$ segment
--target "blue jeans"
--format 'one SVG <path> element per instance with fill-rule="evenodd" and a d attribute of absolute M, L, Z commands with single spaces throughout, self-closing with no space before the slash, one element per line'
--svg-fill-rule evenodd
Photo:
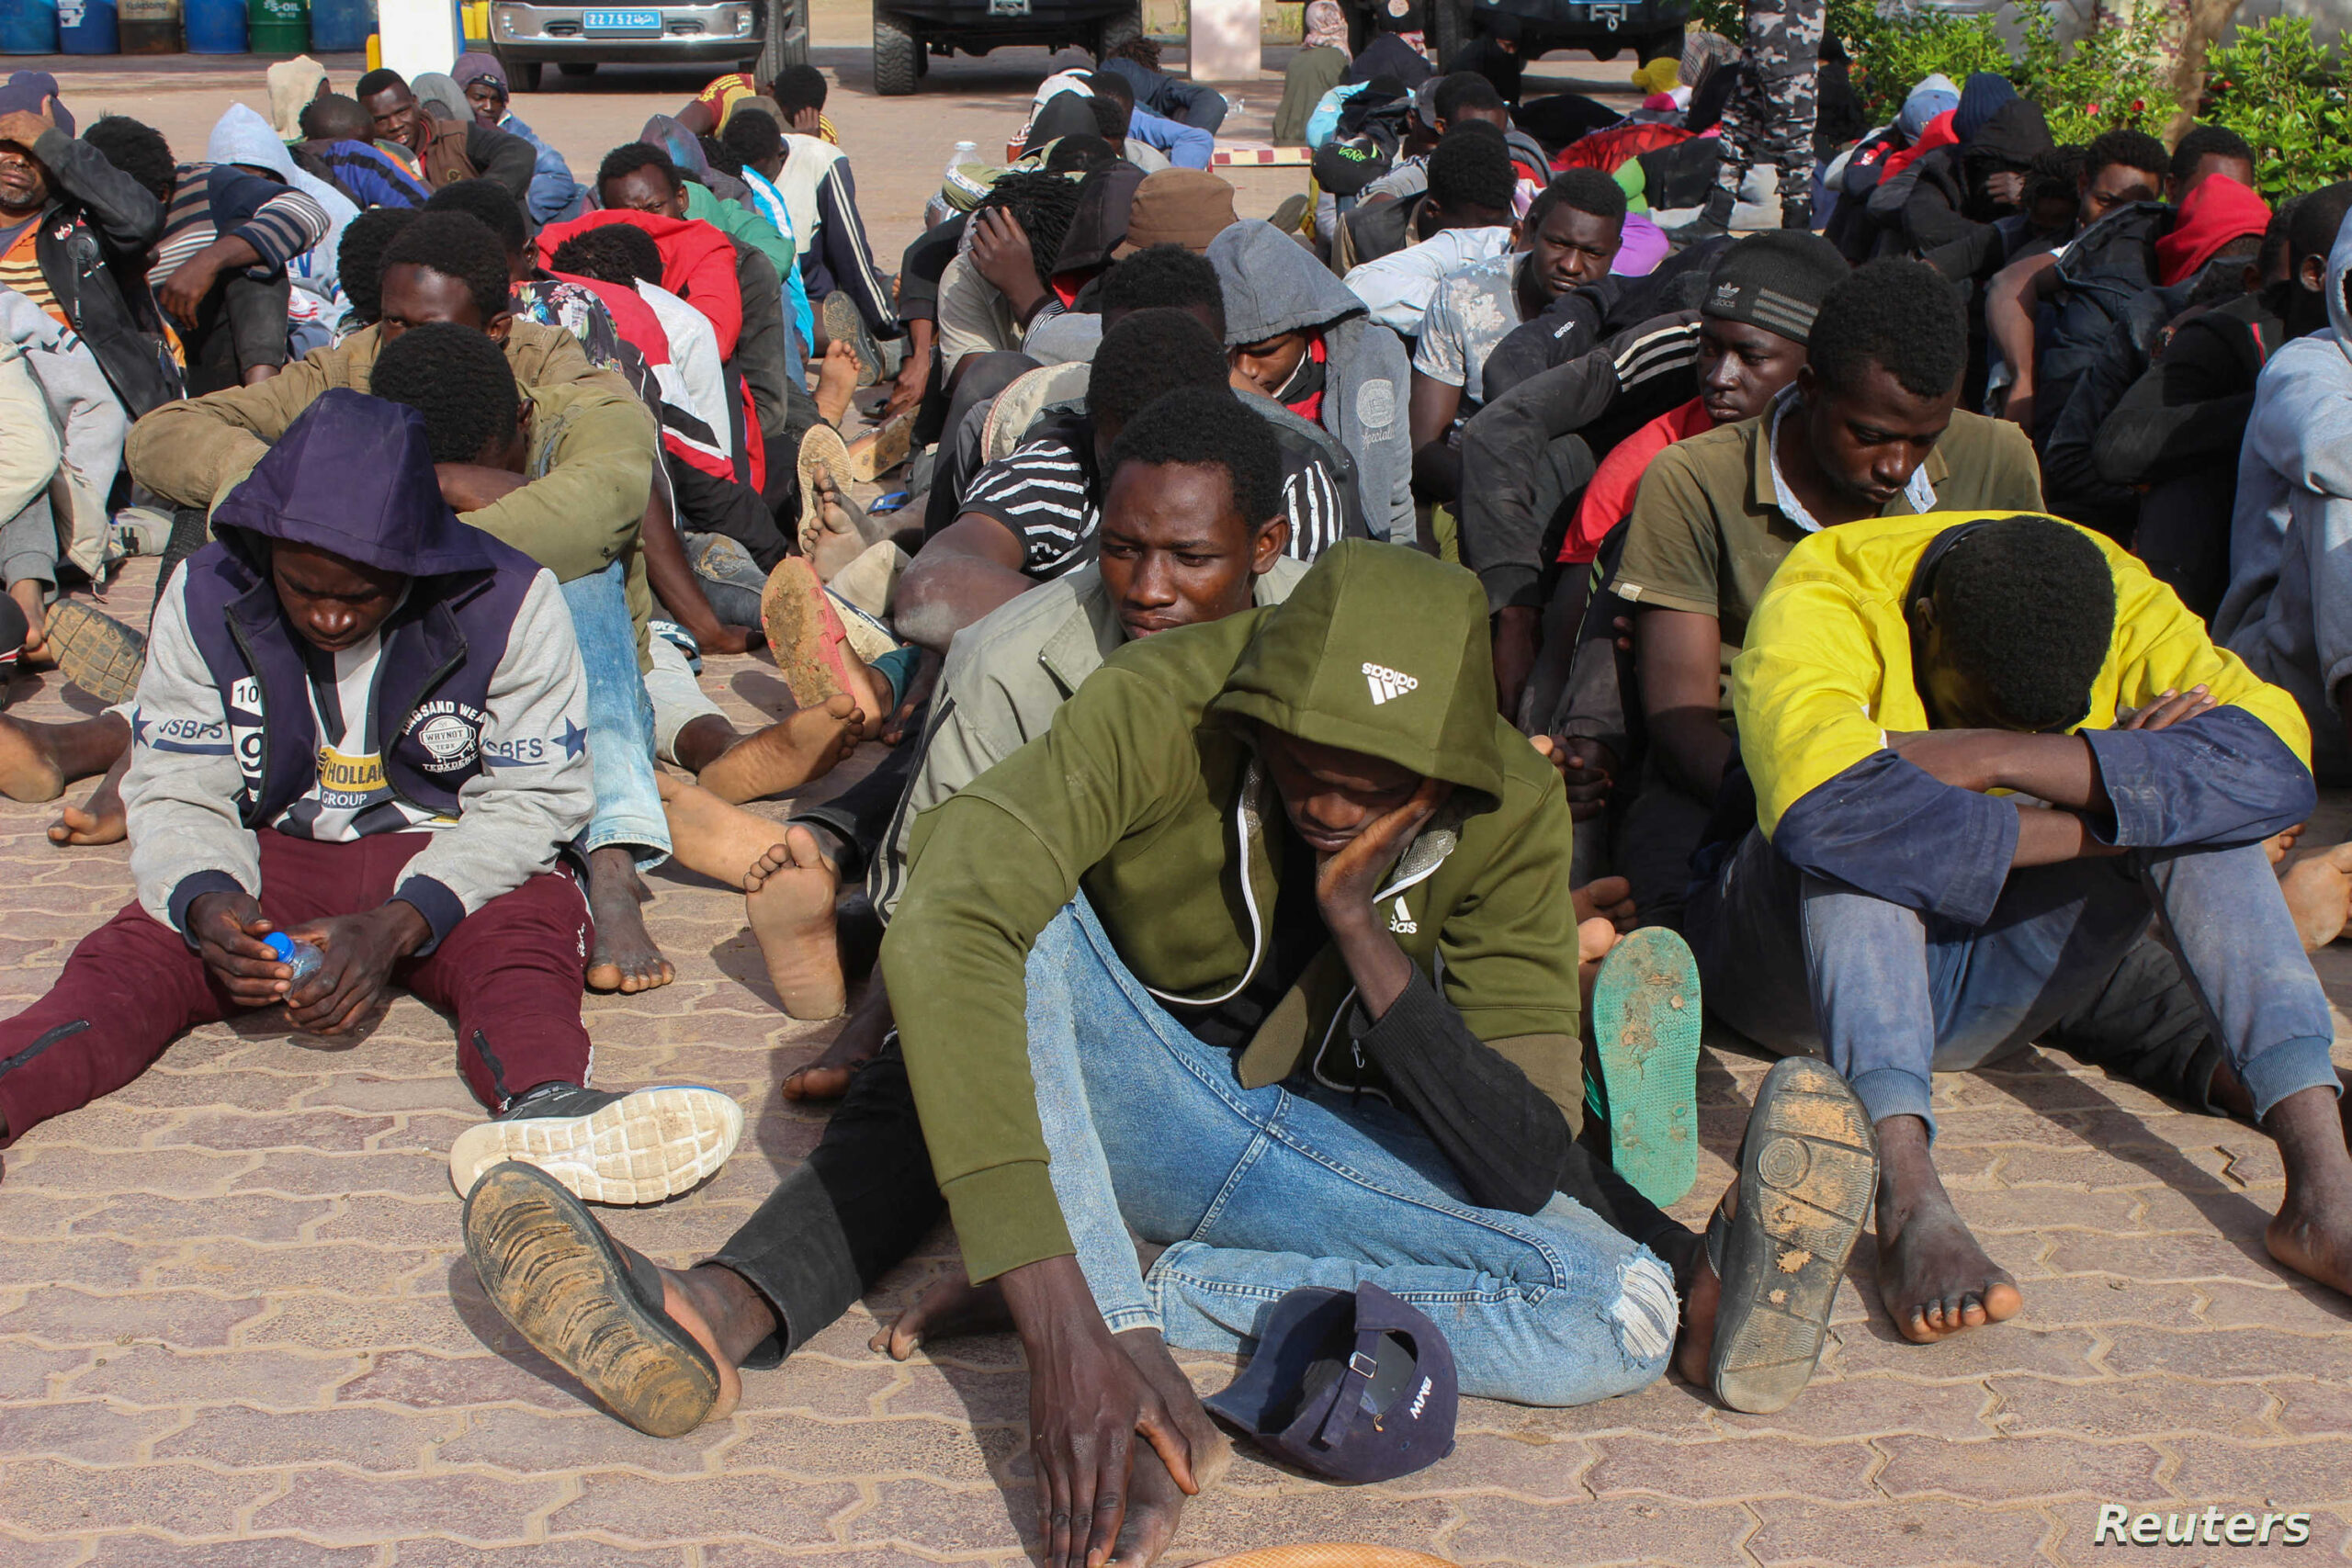
<path fill-rule="evenodd" d="M 670 857 L 671 840 L 653 771 L 652 710 L 638 665 L 636 636 L 625 593 L 626 562 L 617 562 L 561 585 L 582 660 L 588 710 L 587 740 L 596 795 L 596 811 L 578 842 L 583 853 L 619 844 L 631 847 L 639 870 L 650 869 Z"/>
<path fill-rule="evenodd" d="M 2145 931 L 2151 912 L 2158 914 L 2224 1055 L 2251 1093 L 2258 1118 L 2287 1095 L 2320 1084 L 2335 1089 L 2330 1011 L 2261 846 L 2151 850 L 2012 871 L 1989 922 L 1976 929 L 1917 912 L 1798 869 L 1754 829 L 1690 906 L 1684 920 L 1711 1009 L 1733 1026 L 1776 1053 L 1823 1055 L 1852 1085 L 1872 1119 L 1928 1114 L 1930 1071 L 1964 1071 L 2018 1052 L 2096 994 Z"/>
<path fill-rule="evenodd" d="M 1368 1280 L 1418 1306 L 1446 1332 L 1464 1393 L 1541 1405 L 1573 1405 L 1631 1392 L 1655 1381 L 1666 1367 L 1679 1314 L 1670 1273 L 1663 1262 L 1563 1195 L 1533 1216 L 1472 1206 L 1444 1156 L 1413 1117 L 1385 1105 L 1306 1086 L 1241 1089 L 1229 1054 L 1199 1043 L 1128 972 L 1082 897 L 1065 909 L 1038 938 L 1027 963 L 1029 1049 L 1054 1187 L 1083 1272 L 1112 1330 L 1156 1327 L 1176 1347 L 1233 1352 L 1255 1336 L 1264 1313 L 1287 1292 L 1307 1284 L 1351 1289 Z M 1144 1275 L 1129 1228 L 1148 1242 L 1171 1244 Z"/>

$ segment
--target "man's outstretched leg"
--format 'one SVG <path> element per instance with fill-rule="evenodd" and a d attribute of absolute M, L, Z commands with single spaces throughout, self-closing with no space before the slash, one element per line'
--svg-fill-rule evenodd
<path fill-rule="evenodd" d="M 597 810 L 581 841 L 587 863 L 587 896 L 595 932 L 585 981 L 592 989 L 633 993 L 668 984 L 675 976 L 645 926 L 641 906 L 652 897 L 639 874 L 668 857 L 670 844 L 655 782 L 651 710 L 636 659 L 636 638 L 625 596 L 623 562 L 562 584 L 577 637 L 587 691 L 587 733 L 561 738 L 563 745 L 586 745 L 594 772 Z"/>
<path fill-rule="evenodd" d="M 1713 884 L 1692 901 L 1687 923 L 1713 1010 L 1759 1044 L 1782 1055 L 1821 1054 L 1851 1086 L 1869 1114 L 1880 1154 L 1877 1200 L 1879 1293 L 1898 1331 L 1918 1343 L 2015 1315 L 2023 1303 L 2014 1280 L 1984 1253 L 1951 1202 L 1932 1163 L 1929 1081 L 1938 1053 L 1939 1016 L 1927 925 L 1915 911 L 1802 873 L 1780 855 L 1759 832 L 1751 831 Z"/>
<path fill-rule="evenodd" d="M 71 782 L 106 773 L 127 754 L 130 732 L 128 721 L 111 711 L 90 719 L 51 724 L 0 714 L 0 794 L 17 801 L 41 802 L 56 798 Z"/>
<path fill-rule="evenodd" d="M 2278 1143 L 2288 1183 L 2281 1209 L 2266 1232 L 2267 1248 L 2281 1265 L 2352 1295 L 2352 1163 L 2338 1100 L 2343 1085 L 2330 1056 L 2334 1030 L 2329 1005 L 2303 948 L 2295 918 L 2259 844 L 2233 848 L 2140 852 L 2143 877 L 2225 1055 L 2229 1072 L 2258 1125 Z"/>
<path fill-rule="evenodd" d="M 884 1271 L 899 1263 L 936 1221 L 943 1208 L 901 1060 L 889 1051 L 859 1075 L 808 1162 L 791 1172 L 710 1260 L 687 1270 L 662 1269 L 611 1238 L 575 1197 L 540 1171 L 515 1163 L 492 1168 L 468 1197 L 464 1224 L 468 1252 L 491 1301 L 532 1345 L 576 1375 L 620 1418 L 655 1436 L 676 1436 L 730 1411 L 741 1389 L 737 1367 L 771 1368 L 840 1316 Z"/>
<path fill-rule="evenodd" d="M 580 891 L 569 874 L 537 874 L 468 916 L 456 941 L 443 943 L 401 977 L 416 996 L 456 1015 L 459 1069 L 478 1100 L 493 1113 L 453 1141 L 449 1164 L 454 1190 L 468 1193 L 484 1170 L 507 1158 L 538 1166 L 583 1200 L 617 1204 L 655 1203 L 688 1190 L 722 1168 L 741 1139 L 744 1115 L 732 1097 L 705 1086 L 670 1083 L 624 1092 L 590 1089 L 591 1047 L 579 1006 L 583 956 L 592 941 Z"/>

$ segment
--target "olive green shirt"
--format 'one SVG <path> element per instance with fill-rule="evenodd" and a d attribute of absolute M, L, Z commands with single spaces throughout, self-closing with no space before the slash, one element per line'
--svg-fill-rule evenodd
<path fill-rule="evenodd" d="M 1720 713 L 1731 722 L 1730 666 L 1744 642 L 1749 618 L 1782 559 L 1810 532 L 1779 505 L 1768 434 L 1773 411 L 1678 442 L 1657 456 L 1641 479 L 1612 592 L 1635 604 L 1716 616 L 1722 642 Z M 1934 492 L 1934 508 L 1914 507 L 1909 491 L 1896 496 L 1881 515 L 1908 515 L 1922 510 L 2008 512 L 2042 510 L 2038 462 L 2026 433 L 2011 423 L 1958 412 L 1918 472 Z"/>

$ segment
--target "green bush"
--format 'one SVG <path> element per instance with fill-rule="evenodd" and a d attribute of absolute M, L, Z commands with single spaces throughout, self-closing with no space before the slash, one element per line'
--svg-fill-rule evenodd
<path fill-rule="evenodd" d="M 2209 52 L 2207 87 L 2213 103 L 2211 118 L 2244 136 L 2256 151 L 2256 185 L 2270 197 L 2308 191 L 2352 175 L 2352 107 L 2347 105 L 2341 67 L 2331 51 L 2315 42 L 2310 19 L 2281 17 L 2240 31 L 2234 43 Z"/>
<path fill-rule="evenodd" d="M 2051 6 L 2039 7 L 2027 20 L 2025 53 L 2014 73 L 2021 92 L 2041 107 L 2056 142 L 2085 144 L 2104 131 L 2127 127 L 2160 132 L 2172 117 L 2177 104 L 2171 80 L 2179 51 L 2175 38 L 2178 0 L 2169 9 L 2143 2 L 2129 25 L 2101 6 L 2089 33 L 2068 49 L 2058 44 Z"/>
<path fill-rule="evenodd" d="M 1932 12 L 1914 12 L 1883 17 L 1869 14 L 1850 31 L 1842 31 L 1852 62 L 1854 86 L 1872 124 L 1892 120 L 1909 91 L 1927 75 L 1941 73 L 1958 85 L 1977 72 L 2010 73 L 2014 62 L 1990 16 L 1962 17 Z"/>

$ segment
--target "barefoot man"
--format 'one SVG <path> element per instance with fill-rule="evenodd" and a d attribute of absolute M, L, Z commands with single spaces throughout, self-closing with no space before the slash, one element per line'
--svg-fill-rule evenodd
<path fill-rule="evenodd" d="M 1742 753 L 1754 784 L 1758 825 L 1724 855 L 1687 923 L 1717 1013 L 1771 1050 L 1826 1055 L 1867 1105 L 1882 1148 L 1879 1289 L 1895 1326 L 1925 1342 L 2016 1315 L 2024 1298 L 1962 1222 L 1931 1162 L 1930 1071 L 1969 1069 L 2022 1049 L 2105 987 L 2158 915 L 2221 1050 L 2208 1096 L 2242 1106 L 2280 1145 L 2288 1191 L 2267 1241 L 2281 1264 L 2340 1291 L 2352 1287 L 2352 1157 L 2339 1115 L 2330 1014 L 2263 842 L 2302 820 L 2314 804 L 2305 720 L 2290 694 L 2256 678 L 2134 559 L 2091 533 L 2041 515 L 1943 513 L 1855 523 L 1810 536 L 1792 550 L 1758 609 L 1733 674 Z"/>

